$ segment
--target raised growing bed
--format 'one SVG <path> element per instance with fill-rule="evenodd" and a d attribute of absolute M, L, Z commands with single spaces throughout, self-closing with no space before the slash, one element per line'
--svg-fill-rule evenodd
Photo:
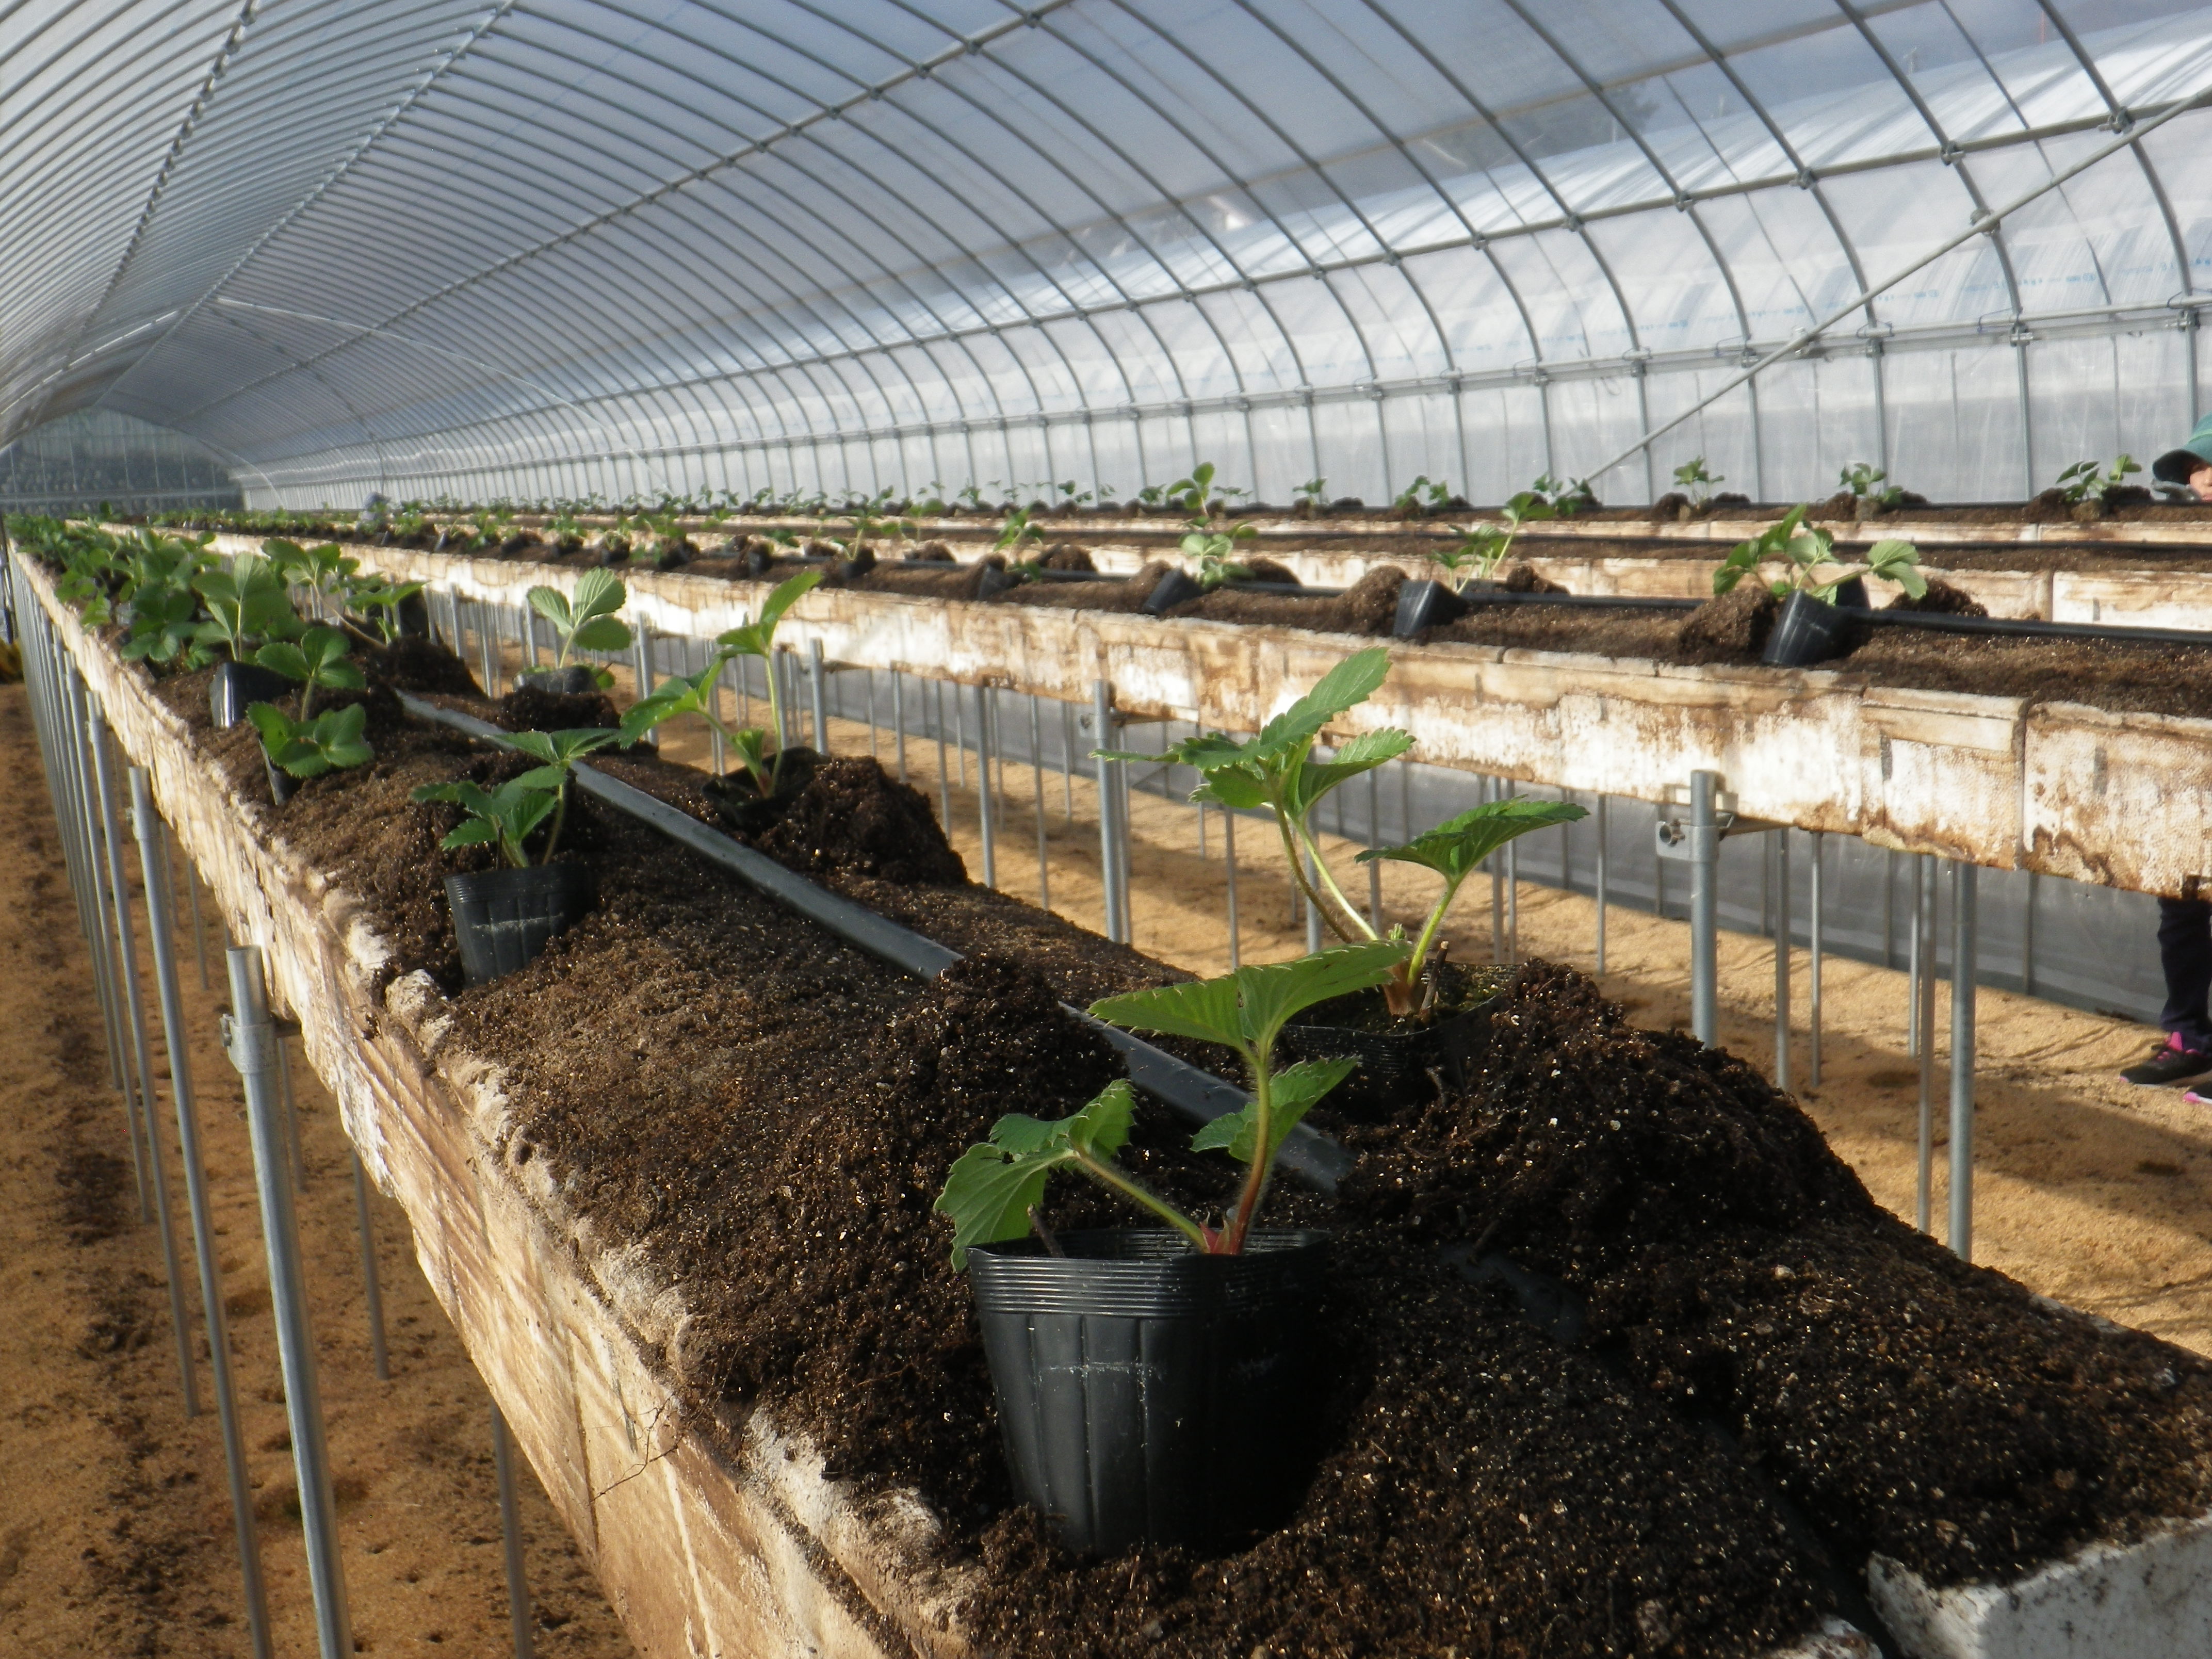
<path fill-rule="evenodd" d="M 1285 1215 L 1339 1228 L 1338 1271 L 1329 1292 L 1331 1441 L 1291 1528 L 1212 1558 L 1160 1550 L 1089 1565 L 1060 1559 L 1025 1512 L 1009 1509 L 966 1301 L 927 1205 L 948 1158 L 1007 1106 L 1052 1112 L 1084 1097 L 1113 1062 L 1055 1004 L 1167 971 L 994 894 L 887 872 L 877 848 L 812 834 L 781 852 L 871 903 L 997 953 L 919 988 L 621 820 L 586 811 L 576 836 L 600 884 L 600 909 L 519 975 L 465 992 L 434 907 L 437 818 L 406 801 L 414 783 L 504 763 L 372 696 L 381 758 L 364 774 L 310 781 L 281 812 L 267 807 L 251 737 L 210 732 L 197 676 L 153 684 L 78 629 L 38 571 L 17 562 L 22 595 L 51 617 L 241 936 L 258 941 L 376 1178 L 408 1207 L 426 1269 L 547 1486 L 647 1652 L 1221 1654 L 1437 1651 L 1852 1655 L 1864 1644 L 1810 1634 L 1875 1571 L 1875 1607 L 1923 1611 L 1908 1652 L 1990 1652 L 1970 1615 L 2067 1575 L 2102 1574 L 2106 1597 L 2030 1631 L 2054 1653 L 2187 1651 L 2212 1588 L 2197 1573 L 2212 1439 L 2212 1365 L 2042 1303 L 1882 1217 L 1793 1105 L 1727 1055 L 1630 1026 L 1577 975 L 1538 965 L 1514 989 L 1469 1094 L 1340 1129 L 1360 1159 L 1334 1200 L 1293 1196 Z M 1148 1118 L 1140 1157 L 1154 1183 L 1200 1200 L 1208 1191 L 1171 1123 Z M 702 808 L 680 769 L 626 763 L 634 782 Z M 1096 1218 L 1097 1200 L 1055 1197 L 1056 1228 Z"/>
<path fill-rule="evenodd" d="M 1650 652 L 1678 623 L 1629 613 L 1580 613 L 1573 624 L 1611 650 L 1534 648 L 1553 613 L 1530 607 L 1472 617 L 1418 644 L 1394 644 L 1392 679 L 1339 733 L 1395 724 L 1419 733 L 1420 760 L 1547 786 L 1663 802 L 1698 769 L 1720 771 L 1746 815 L 1911 851 L 2154 893 L 2193 895 L 2212 861 L 2212 719 L 2055 700 L 2036 676 L 2042 641 L 1977 641 L 1948 671 L 1965 683 L 2006 661 L 2015 684 L 2004 696 L 1884 683 L 1856 665 L 1807 672 L 1660 659 Z M 1251 732 L 1353 647 L 1352 640 L 1278 621 L 1229 623 L 1200 615 L 1154 619 L 1127 611 L 845 589 L 810 593 L 786 624 L 798 649 L 817 641 L 830 660 L 1088 702 L 1103 679 L 1123 711 Z M 580 563 L 447 556 L 359 545 L 368 567 L 475 600 L 519 608 L 530 586 L 571 586 Z M 709 638 L 741 621 L 763 592 L 757 581 L 695 570 L 629 572 L 633 615 L 665 634 Z M 2212 674 L 2192 674 L 2171 647 L 2130 656 L 2118 689 L 2136 702 L 2170 695 L 2186 708 L 2212 696 Z M 1936 649 L 1897 666 L 1900 678 L 1947 658 Z M 1301 600 L 1253 601 L 1291 617 Z M 1384 611 L 1389 575 L 1367 607 Z M 1864 659 L 1891 649 L 1887 637 L 1859 653 Z"/>

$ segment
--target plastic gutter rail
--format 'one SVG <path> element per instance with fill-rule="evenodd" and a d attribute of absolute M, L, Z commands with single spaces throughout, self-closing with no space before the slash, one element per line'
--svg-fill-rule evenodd
<path fill-rule="evenodd" d="M 963 954 L 845 899 L 651 795 L 584 763 L 573 768 L 579 787 L 732 872 L 750 885 L 866 951 L 919 979 L 933 979 L 963 958 Z M 1130 1080 L 1197 1122 L 1242 1109 L 1250 1098 L 1245 1091 L 1063 1001 L 1062 1009 L 1102 1036 L 1124 1057 Z M 1332 1194 L 1352 1159 L 1338 1144 L 1301 1124 L 1285 1143 L 1279 1162 L 1326 1194 Z M 487 721 L 400 693 L 400 702 L 409 714 L 502 747 L 511 747 L 507 732 Z"/>

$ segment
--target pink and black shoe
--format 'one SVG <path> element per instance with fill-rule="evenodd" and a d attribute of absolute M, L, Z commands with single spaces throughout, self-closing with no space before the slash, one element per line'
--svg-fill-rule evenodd
<path fill-rule="evenodd" d="M 2185 1046 L 2179 1034 L 2172 1032 L 2145 1060 L 2121 1071 L 2121 1079 L 2136 1085 L 2154 1087 L 2168 1086 L 2212 1072 L 2212 1054 Z"/>

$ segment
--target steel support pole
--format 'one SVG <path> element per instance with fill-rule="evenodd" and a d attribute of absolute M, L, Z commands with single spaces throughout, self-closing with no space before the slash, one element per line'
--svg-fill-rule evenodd
<path fill-rule="evenodd" d="M 380 1381 L 390 1381 L 390 1370 L 372 1213 L 366 1176 L 356 1150 L 349 1143 L 349 1152 L 356 1202 L 364 1285 L 365 1310 L 368 1324 L 374 1373 Z"/>
<path fill-rule="evenodd" d="M 495 610 L 486 602 L 478 601 L 474 608 L 477 616 L 478 654 L 483 677 L 483 685 L 487 696 L 499 697 L 499 660 L 495 632 Z M 641 627 L 640 640 L 644 640 L 645 630 Z"/>
<path fill-rule="evenodd" d="M 1237 856 L 1234 830 L 1235 814 L 1233 810 L 1224 806 L 1223 836 L 1230 967 L 1233 972 L 1241 966 L 1241 930 L 1238 904 Z"/>
<path fill-rule="evenodd" d="M 1773 1081 L 1777 1089 L 1786 1093 L 1790 1088 L 1790 1055 L 1792 992 L 1791 979 L 1791 914 L 1788 830 L 1785 825 L 1774 832 L 1774 920 L 1775 959 L 1774 965 L 1776 1054 Z"/>
<path fill-rule="evenodd" d="M 1949 1245 L 1962 1260 L 1971 1261 L 1973 1208 L 1974 1075 L 1976 1054 L 1976 974 L 1978 937 L 1978 866 L 1968 860 L 1954 864 L 1953 947 L 1951 1010 Z"/>
<path fill-rule="evenodd" d="M 988 888 L 995 888 L 995 830 L 990 760 L 993 744 L 992 711 L 988 688 L 979 684 L 975 689 L 978 805 L 983 884 Z"/>
<path fill-rule="evenodd" d="M 154 1195 L 186 1417 L 199 1414 L 197 1380 L 191 1354 L 190 1319 L 170 1208 L 154 1093 L 154 1068 L 138 973 L 118 805 L 118 793 L 104 722 L 96 698 L 87 701 L 96 781 L 102 815 L 106 867 L 112 888 L 120 991 L 135 1057 L 146 1144 L 148 1172 Z"/>
<path fill-rule="evenodd" d="M 1609 823 L 1608 797 L 1600 793 L 1595 809 L 1596 851 L 1594 880 L 1595 921 L 1595 975 L 1601 979 L 1607 972 L 1607 934 L 1609 864 Z"/>
<path fill-rule="evenodd" d="M 130 769 L 134 823 L 147 889 L 149 938 L 170 1069 L 171 1089 L 209 1342 L 211 1381 L 222 1434 L 253 1659 L 272 1659 L 270 1625 L 246 1453 L 235 1401 L 222 1284 L 204 1172 L 189 1060 L 189 1035 L 178 979 L 168 893 L 154 881 L 155 869 L 169 863 L 165 829 L 154 810 L 148 775 L 143 769 Z"/>
<path fill-rule="evenodd" d="M 813 726 L 813 747 L 818 754 L 827 757 L 830 752 L 829 740 L 830 727 L 826 708 L 826 669 L 819 640 L 810 639 L 807 663 L 810 709 Z"/>
<path fill-rule="evenodd" d="M 958 787 L 964 790 L 968 786 L 965 716 L 962 705 L 958 684 L 955 682 L 951 688 L 953 758 Z M 939 710 L 942 715 L 944 702 L 940 698 Z"/>
<path fill-rule="evenodd" d="M 347 1659 L 354 1652 L 319 1393 L 319 1376 L 276 1085 L 276 1029 L 268 1008 L 260 948 L 246 945 L 227 952 L 232 1012 L 223 1017 L 223 1043 L 244 1086 L 267 1257 L 273 1310 L 321 1659 Z"/>
<path fill-rule="evenodd" d="M 1925 855 L 1912 855 L 1910 932 L 1907 945 L 1908 1014 L 1905 1051 L 1908 1058 L 1919 1056 L 1923 1052 L 1921 986 L 1926 965 L 1923 957 L 1923 913 L 1927 874 Z"/>
<path fill-rule="evenodd" d="M 1916 1052 L 1918 1062 L 1917 1146 L 1916 1218 L 1919 1231 L 1932 1233 L 1933 1117 L 1932 1113 L 1932 1040 L 1928 1036 L 1932 1024 L 1934 970 L 1935 896 L 1930 855 L 1920 854 L 1913 857 L 1912 955 L 1916 966 L 1912 984 L 1913 1024 L 1920 1042 Z"/>
<path fill-rule="evenodd" d="M 495 1401 L 489 1408 L 509 1607 L 512 1640 L 516 1659 L 532 1659 L 533 1617 L 523 1550 L 511 1440 L 502 1413 Z"/>
<path fill-rule="evenodd" d="M 868 667 L 866 671 L 866 706 L 870 759 L 879 761 L 879 734 L 877 706 L 875 669 Z"/>
<path fill-rule="evenodd" d="M 1821 1085 L 1821 1030 L 1824 933 L 1824 832 L 1811 831 L 1811 856 L 1808 874 L 1808 1090 L 1817 1091 Z"/>
<path fill-rule="evenodd" d="M 1073 702 L 1063 702 L 1060 705 L 1062 744 L 1063 815 L 1065 823 L 1073 827 L 1075 820 L 1073 786 L 1075 761 L 1077 714 Z"/>
<path fill-rule="evenodd" d="M 1691 994 L 1692 1032 L 1698 1042 L 1711 1048 L 1717 1042 L 1717 962 L 1718 830 L 1716 803 L 1720 779 L 1717 773 L 1699 769 L 1692 773 L 1688 836 L 1692 866 L 1691 926 Z"/>
<path fill-rule="evenodd" d="M 653 654 L 653 630 L 650 623 L 641 620 L 636 626 L 634 639 L 633 668 L 636 697 L 641 700 L 651 696 L 655 689 Z"/>
<path fill-rule="evenodd" d="M 927 682 L 933 694 L 938 777 L 940 798 L 940 825 L 949 837 L 951 830 L 951 817 L 950 800 L 951 775 L 948 760 L 945 711 L 945 682 L 933 680 Z"/>
<path fill-rule="evenodd" d="M 902 674 L 893 668 L 890 672 L 892 709 L 897 778 L 902 784 L 908 782 L 907 734 Z"/>
<path fill-rule="evenodd" d="M 1102 757 L 1095 760 L 1101 842 L 1102 892 L 1107 935 L 1110 941 L 1126 944 L 1125 912 L 1120 889 L 1121 868 L 1116 807 L 1116 764 Z M 1093 706 L 1094 733 L 1098 751 L 1111 748 L 1113 741 L 1113 708 L 1111 687 L 1106 680 L 1094 681 Z"/>
<path fill-rule="evenodd" d="M 1030 697 L 1030 728 L 1040 890 L 1040 909 L 1050 911 L 1048 825 L 1044 796 L 1043 763 L 1041 738 L 1042 729 L 1041 701 L 1034 692 Z"/>
<path fill-rule="evenodd" d="M 1721 935 L 1721 827 L 1716 808 L 1721 786 L 1720 772 L 1693 772 L 1690 776 L 1690 1033 L 1709 1048 L 1721 1040 L 1721 969 L 1719 966 L 1719 939 Z"/>
<path fill-rule="evenodd" d="M 130 1139 L 142 1223 L 152 1218 L 151 1171 L 144 1156 L 143 1099 L 133 1082 L 118 982 L 112 920 L 113 894 L 101 872 L 99 850 L 102 839 L 91 771 L 85 689 L 71 666 L 63 683 L 70 777 L 82 830 L 83 876 L 95 922 L 89 940 L 96 988 L 107 1041 L 112 1077 L 123 1099 Z"/>

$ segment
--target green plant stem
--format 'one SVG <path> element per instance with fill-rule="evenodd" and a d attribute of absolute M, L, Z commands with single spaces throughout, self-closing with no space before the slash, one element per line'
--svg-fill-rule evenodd
<path fill-rule="evenodd" d="M 1189 1240 L 1203 1254 L 1212 1249 L 1205 1230 L 1150 1192 L 1110 1163 L 1098 1161 L 1079 1152 L 1072 1153 L 1076 1164 L 1093 1178 L 1158 1216 Z"/>
<path fill-rule="evenodd" d="M 1274 814 L 1295 886 L 1333 933 L 1347 944 L 1357 942 L 1355 936 L 1346 932 L 1314 888 L 1308 878 L 1294 830 L 1287 817 L 1279 811 Z"/>
<path fill-rule="evenodd" d="M 1426 919 L 1405 966 L 1406 979 L 1409 984 L 1416 982 L 1443 919 L 1455 902 L 1457 891 L 1463 882 L 1463 878 L 1449 883 Z"/>
<path fill-rule="evenodd" d="M 568 778 L 564 776 L 556 794 L 556 803 L 551 824 L 539 860 L 542 864 L 550 862 L 562 831 L 568 799 Z"/>
<path fill-rule="evenodd" d="M 1310 822 L 1301 822 L 1297 827 L 1299 836 L 1310 853 L 1313 870 L 1317 872 L 1331 896 L 1357 929 L 1357 935 L 1335 928 L 1340 938 L 1350 943 L 1357 943 L 1362 939 L 1371 940 L 1379 937 L 1375 929 L 1343 894 L 1313 837 Z"/>
<path fill-rule="evenodd" d="M 1248 1055 L 1255 1082 L 1253 1155 L 1238 1201 L 1222 1242 L 1221 1254 L 1241 1255 L 1249 1229 L 1257 1212 L 1273 1159 L 1267 1154 L 1272 1144 L 1272 1043 L 1268 1050 Z"/>
<path fill-rule="evenodd" d="M 763 796 L 772 796 L 779 785 L 783 754 L 783 717 L 780 684 L 781 676 L 776 671 L 773 647 L 763 657 L 770 714 L 769 736 L 776 746 Z"/>

